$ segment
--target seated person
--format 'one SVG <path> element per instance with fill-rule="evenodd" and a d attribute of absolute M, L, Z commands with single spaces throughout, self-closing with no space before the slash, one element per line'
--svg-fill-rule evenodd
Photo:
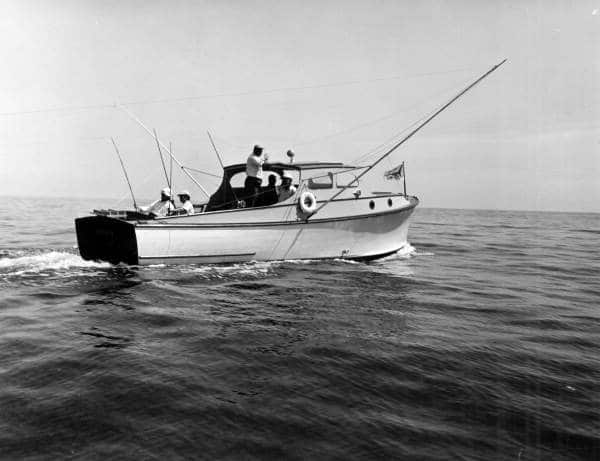
<path fill-rule="evenodd" d="M 278 202 L 278 193 L 276 183 L 277 179 L 276 175 L 272 174 L 268 178 L 268 185 L 261 190 L 261 196 L 259 202 L 260 206 L 267 206 L 272 205 Z"/>
<path fill-rule="evenodd" d="M 138 208 L 140 211 L 147 214 L 150 214 L 156 217 L 164 217 L 170 214 L 175 208 L 172 202 L 171 189 L 167 187 L 161 190 L 161 198 L 158 200 L 147 206 Z"/>
<path fill-rule="evenodd" d="M 189 215 L 194 214 L 194 208 L 192 203 L 190 194 L 187 190 L 183 190 L 177 195 L 181 203 L 181 207 L 176 210 L 179 214 L 187 214 Z"/>
<path fill-rule="evenodd" d="M 292 184 L 293 178 L 287 173 L 282 174 L 282 185 L 278 189 L 278 201 L 280 202 L 284 201 L 296 193 L 296 188 Z"/>

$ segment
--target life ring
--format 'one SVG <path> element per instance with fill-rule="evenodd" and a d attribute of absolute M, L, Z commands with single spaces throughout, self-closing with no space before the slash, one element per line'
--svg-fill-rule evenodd
<path fill-rule="evenodd" d="M 313 214 L 316 210 L 317 206 L 317 201 L 314 195 L 310 192 L 304 191 L 300 196 L 298 200 L 298 204 L 300 211 L 304 214 L 309 215 Z"/>

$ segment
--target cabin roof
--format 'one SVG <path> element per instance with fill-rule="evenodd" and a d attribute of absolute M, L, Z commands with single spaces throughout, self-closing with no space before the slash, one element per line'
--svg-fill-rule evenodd
<path fill-rule="evenodd" d="M 293 163 L 275 162 L 265 162 L 262 168 L 268 169 L 270 168 L 292 170 L 301 170 L 322 169 L 327 168 L 336 169 L 341 168 L 352 169 L 357 167 L 339 162 L 297 162 Z M 244 164 L 235 164 L 227 166 L 224 168 L 226 172 L 233 173 L 239 170 L 245 170 L 247 164 L 243 163 Z"/>

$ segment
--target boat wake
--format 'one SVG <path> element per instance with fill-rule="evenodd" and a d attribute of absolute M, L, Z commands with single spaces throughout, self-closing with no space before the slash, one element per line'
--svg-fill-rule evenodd
<path fill-rule="evenodd" d="M 10 250 L 0 253 L 0 278 L 5 280 L 24 277 L 43 277 L 48 278 L 98 275 L 105 274 L 107 269 L 116 267 L 108 263 L 83 260 L 78 254 L 64 250 L 41 250 L 35 251 Z M 308 260 L 255 261 L 247 263 L 216 265 L 200 265 L 178 266 L 158 265 L 134 268 L 134 271 L 139 275 L 143 274 L 152 276 L 157 271 L 163 276 L 167 273 L 174 277 L 185 275 L 196 275 L 202 278 L 215 279 L 226 279 L 234 277 L 262 278 L 271 275 L 282 267 L 300 265 L 321 264 L 322 260 Z M 409 243 L 395 254 L 373 262 L 378 266 L 387 262 L 404 261 L 416 256 L 433 255 L 432 253 L 421 253 Z M 335 263 L 354 265 L 361 265 L 365 263 L 344 259 L 333 259 Z"/>
<path fill-rule="evenodd" d="M 83 260 L 79 255 L 63 251 L 46 251 L 33 254 L 27 254 L 23 252 L 17 252 L 5 257 L 0 258 L 0 275 L 7 276 L 32 275 L 47 276 L 51 273 L 74 269 L 75 268 L 108 268 L 112 266 L 108 263 L 100 263 Z"/>
<path fill-rule="evenodd" d="M 257 262 L 240 263 L 228 265 L 201 265 L 179 266 L 178 269 L 181 273 L 190 273 L 202 275 L 206 275 L 207 277 L 226 278 L 232 274 L 237 275 L 262 276 L 268 274 L 272 268 L 277 266 L 280 262 L 276 261 L 270 262 L 255 261 Z"/>

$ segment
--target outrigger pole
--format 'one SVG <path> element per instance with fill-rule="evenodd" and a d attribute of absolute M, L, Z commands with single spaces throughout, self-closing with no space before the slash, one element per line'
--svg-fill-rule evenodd
<path fill-rule="evenodd" d="M 135 198 L 130 181 L 129 180 L 128 175 L 121 156 L 118 148 L 114 139 L 111 136 L 111 140 L 116 152 L 122 167 L 126 180 L 130 190 L 133 202 L 134 207 L 137 211 L 137 206 Z"/>
<path fill-rule="evenodd" d="M 363 176 L 371 170 L 378 164 L 386 158 L 409 139 L 447 108 L 467 92 L 488 76 L 508 60 L 504 59 L 489 70 L 461 91 L 448 102 L 430 116 L 416 128 L 381 156 L 339 191 L 331 197 L 315 211 L 314 215 L 353 184 L 359 180 Z"/>
<path fill-rule="evenodd" d="M 210 195 L 204 188 L 187 170 L 172 153 L 160 140 L 158 140 L 159 144 L 168 152 L 171 158 L 181 169 L 203 193 L 207 198 L 210 198 Z M 124 106 L 120 104 L 115 105 L 125 112 L 128 116 L 142 127 L 149 135 L 154 136 L 151 130 Z"/>

